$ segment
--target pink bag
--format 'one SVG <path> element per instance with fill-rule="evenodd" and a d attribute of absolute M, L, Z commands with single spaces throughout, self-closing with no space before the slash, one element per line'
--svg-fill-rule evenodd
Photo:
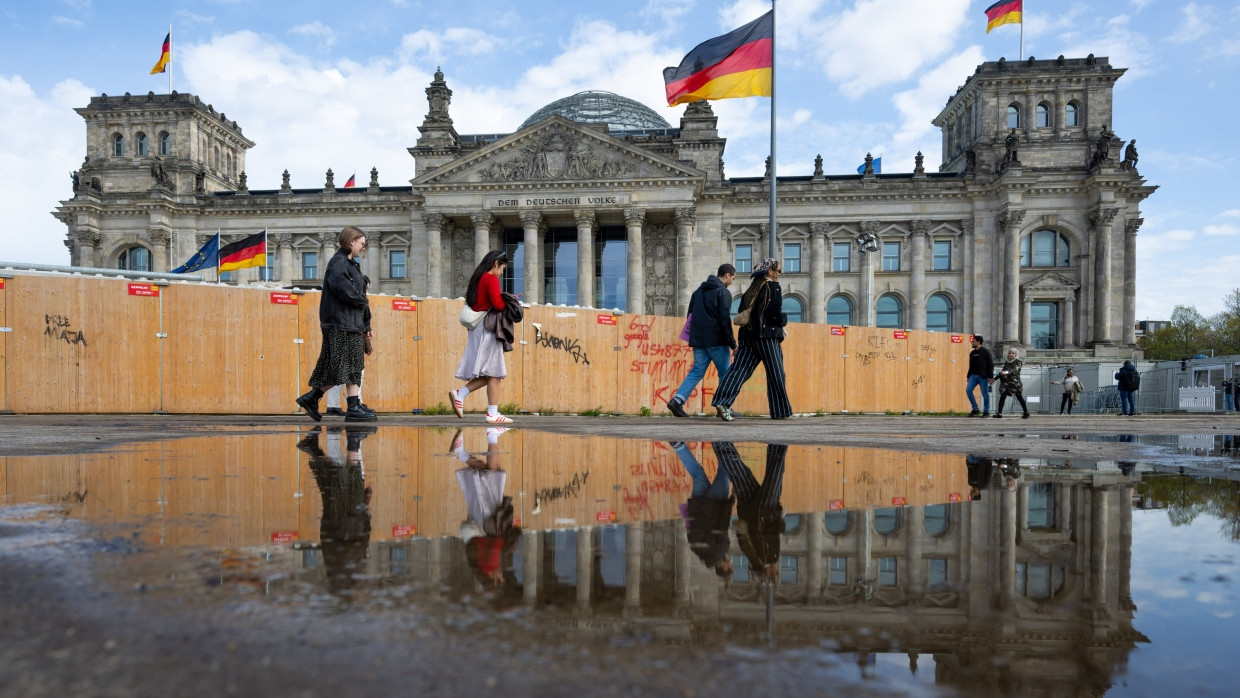
<path fill-rule="evenodd" d="M 692 317 L 691 313 L 688 315 L 680 333 L 679 338 L 683 341 L 688 342 L 690 338 L 690 332 Z"/>

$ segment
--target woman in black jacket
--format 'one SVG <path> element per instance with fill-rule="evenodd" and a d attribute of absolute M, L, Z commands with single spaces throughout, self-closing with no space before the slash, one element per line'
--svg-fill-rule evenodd
<path fill-rule="evenodd" d="M 741 327 L 738 334 L 738 347 L 732 364 L 717 390 L 712 402 L 720 419 L 731 422 L 733 418 L 730 408 L 744 384 L 751 376 L 760 360 L 766 371 L 768 408 L 772 419 L 785 419 L 793 415 L 786 389 L 781 344 L 785 336 L 786 315 L 782 310 L 782 293 L 778 281 L 782 268 L 780 262 L 771 257 L 760 262 L 751 274 L 752 283 L 744 294 L 738 313 L 749 309 L 749 322 Z"/>
<path fill-rule="evenodd" d="M 360 387 L 364 365 L 364 342 L 373 336 L 369 323 L 369 307 L 365 286 L 365 278 L 356 259 L 366 247 L 366 236 L 360 229 L 348 225 L 338 236 L 339 249 L 329 262 L 325 274 L 319 312 L 323 339 L 319 358 L 308 382 L 311 390 L 297 398 L 296 402 L 317 422 L 322 418 L 317 405 L 326 388 L 342 384 L 346 385 L 347 406 L 345 421 L 376 421 L 376 414 L 360 406 Z"/>

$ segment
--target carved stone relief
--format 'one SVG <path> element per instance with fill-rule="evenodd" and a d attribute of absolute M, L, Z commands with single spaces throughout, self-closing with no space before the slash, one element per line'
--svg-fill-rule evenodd
<path fill-rule="evenodd" d="M 453 228 L 451 232 L 452 266 L 451 275 L 452 273 L 451 293 L 452 297 L 460 297 L 465 295 L 466 286 L 474 268 L 474 231 L 461 228 Z"/>
<path fill-rule="evenodd" d="M 551 128 L 537 136 L 525 146 L 499 156 L 480 171 L 481 181 L 488 182 L 572 179 L 611 179 L 635 176 L 637 172 L 636 164 L 592 146 L 573 132 L 560 128 Z"/>
<path fill-rule="evenodd" d="M 675 305 L 676 261 L 677 255 L 675 226 L 670 224 L 647 224 L 642 241 L 646 289 L 646 313 L 658 315 L 667 315 L 674 314 Z"/>

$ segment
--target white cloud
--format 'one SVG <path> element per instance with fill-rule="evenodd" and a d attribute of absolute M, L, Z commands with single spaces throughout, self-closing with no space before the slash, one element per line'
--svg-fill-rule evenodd
<path fill-rule="evenodd" d="M 57 15 L 56 15 L 51 18 L 52 23 L 59 26 L 67 26 L 75 28 L 82 28 L 86 26 L 84 22 L 78 19 Z"/>
<path fill-rule="evenodd" d="M 473 28 L 461 27 L 455 27 L 440 31 L 435 31 L 424 29 L 404 36 L 401 41 L 402 59 L 417 62 L 425 61 L 430 63 L 441 64 L 448 56 L 465 55 L 481 55 L 491 53 L 504 45 L 504 39 Z"/>
<path fill-rule="evenodd" d="M 696 3 L 696 0 L 649 0 L 641 12 L 642 16 L 650 17 L 665 25 L 673 24 L 686 14 L 691 11 Z"/>
<path fill-rule="evenodd" d="M 917 149 L 927 155 L 926 170 L 931 171 L 936 170 L 941 154 L 941 131 L 930 122 L 937 115 L 944 104 L 945 96 L 953 95 L 963 81 L 984 58 L 980 45 L 973 45 L 948 58 L 937 66 L 921 75 L 915 88 L 897 93 L 892 98 L 892 102 L 902 117 L 902 122 L 891 141 L 892 154 L 903 160 L 911 160 Z"/>
<path fill-rule="evenodd" d="M 334 30 L 319 21 L 314 22 L 298 25 L 289 30 L 289 34 L 304 36 L 319 39 L 321 45 L 328 49 L 336 43 L 336 35 Z"/>
<path fill-rule="evenodd" d="M 1219 213 L 1220 217 L 1235 218 L 1240 218 L 1240 209 L 1229 209 Z"/>
<path fill-rule="evenodd" d="M 1156 0 L 1131 0 L 1131 4 L 1139 11 L 1152 4 Z"/>
<path fill-rule="evenodd" d="M 1206 34 L 1209 30 L 1208 21 L 1201 9 L 1195 2 L 1190 2 L 1181 9 L 1184 16 L 1182 23 L 1168 39 L 1174 43 L 1187 43 L 1195 41 Z"/>
<path fill-rule="evenodd" d="M 1160 52 L 1153 49 L 1145 35 L 1130 28 L 1130 18 L 1124 14 L 1108 19 L 1100 36 L 1094 29 L 1065 33 L 1062 39 L 1064 48 L 1049 52 L 1069 56 L 1084 56 L 1089 54 L 1109 58 L 1111 65 L 1127 68 L 1127 73 L 1121 86 L 1137 77 L 1152 73 Z"/>
<path fill-rule="evenodd" d="M 1229 224 L 1223 224 L 1221 225 L 1208 225 L 1203 228 L 1204 235 L 1214 237 L 1235 236 L 1240 234 L 1240 226 Z"/>

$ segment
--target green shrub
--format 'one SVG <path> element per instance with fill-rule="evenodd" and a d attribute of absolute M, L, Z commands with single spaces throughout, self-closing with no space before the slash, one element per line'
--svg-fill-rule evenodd
<path fill-rule="evenodd" d="M 595 417 L 601 416 L 604 409 L 600 406 L 593 408 L 584 410 L 578 413 L 580 416 L 584 416 Z"/>
<path fill-rule="evenodd" d="M 540 407 L 537 411 L 539 415 L 548 416 L 552 416 L 556 414 L 556 409 L 549 407 Z"/>
<path fill-rule="evenodd" d="M 435 405 L 424 408 L 422 414 L 427 415 L 445 415 L 454 414 L 454 411 L 449 406 L 442 402 L 440 402 Z"/>
<path fill-rule="evenodd" d="M 638 416 L 643 417 L 649 417 L 653 415 L 651 408 L 647 406 L 640 407 L 638 412 Z"/>
<path fill-rule="evenodd" d="M 509 402 L 498 406 L 498 409 L 501 414 L 509 415 L 518 414 L 520 411 L 520 406 L 514 402 Z"/>

